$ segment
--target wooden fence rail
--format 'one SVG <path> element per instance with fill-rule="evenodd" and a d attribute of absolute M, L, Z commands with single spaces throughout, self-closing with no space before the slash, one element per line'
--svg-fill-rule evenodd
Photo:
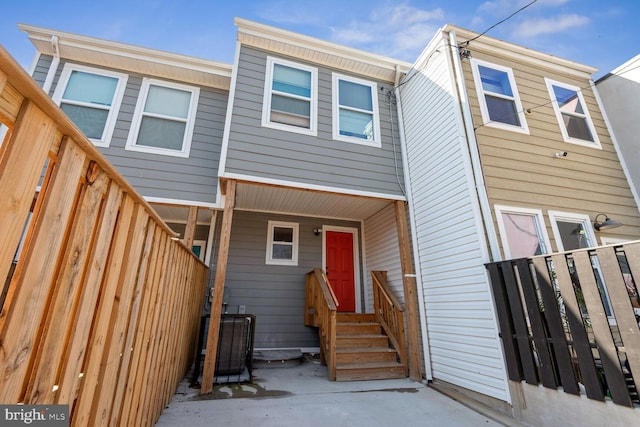
<path fill-rule="evenodd" d="M 628 243 L 487 264 L 495 299 L 509 379 L 560 390 L 577 395 L 584 393 L 589 398 L 599 400 L 611 399 L 614 403 L 630 407 L 640 403 L 638 392 L 640 377 L 640 331 L 633 306 L 640 307 L 638 299 L 638 284 L 640 280 L 640 242 Z"/>
<path fill-rule="evenodd" d="M 372 276 L 374 303 L 374 312 L 377 320 L 381 325 L 388 337 L 392 345 L 399 355 L 401 363 L 406 367 L 408 363 L 407 356 L 404 317 L 404 308 L 397 298 L 395 297 L 388 284 L 386 271 L 371 271 Z"/>
<path fill-rule="evenodd" d="M 89 141 L 8 54 L 0 45 L 0 121 L 8 130 L 0 146 L 0 329 L 0 403 L 68 404 L 73 426 L 101 425 L 152 426 L 192 363 L 208 269 L 174 235 L 153 210 L 99 153 Z"/>

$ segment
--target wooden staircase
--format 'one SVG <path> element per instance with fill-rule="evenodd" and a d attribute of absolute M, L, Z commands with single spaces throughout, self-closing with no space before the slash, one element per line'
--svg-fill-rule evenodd
<path fill-rule="evenodd" d="M 306 274 L 305 325 L 318 328 L 321 362 L 327 365 L 330 381 L 372 380 L 377 379 L 404 378 L 408 376 L 406 347 L 404 330 L 403 307 L 392 294 L 386 281 L 386 274 L 382 272 L 372 272 L 375 313 L 367 314 L 341 313 L 337 310 L 339 306 L 325 273 L 320 269 L 316 269 Z"/>
<path fill-rule="evenodd" d="M 396 350 L 390 347 L 388 337 L 384 334 L 381 324 L 376 321 L 374 314 L 337 313 L 336 320 L 335 376 L 335 381 L 345 381 L 402 378 L 407 377 L 407 366 L 400 362 L 400 358 Z"/>

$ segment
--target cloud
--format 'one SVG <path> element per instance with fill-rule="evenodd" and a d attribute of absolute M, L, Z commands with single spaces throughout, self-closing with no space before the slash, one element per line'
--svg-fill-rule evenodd
<path fill-rule="evenodd" d="M 443 9 L 423 10 L 404 3 L 398 5 L 383 7 L 371 12 L 367 19 L 358 21 L 352 21 L 344 27 L 332 27 L 332 38 L 335 42 L 356 47 L 392 57 L 413 61 L 438 29 L 444 19 Z"/>
<path fill-rule="evenodd" d="M 585 16 L 574 14 L 568 14 L 545 18 L 541 18 L 526 20 L 521 23 L 514 29 L 513 34 L 519 37 L 529 38 L 544 34 L 560 33 L 570 29 L 586 25 L 590 23 L 590 19 Z"/>
<path fill-rule="evenodd" d="M 532 2 L 529 0 L 491 0 L 483 2 L 476 10 L 480 13 L 487 13 L 507 15 L 509 11 L 514 11 Z M 537 6 L 540 7 L 555 7 L 563 5 L 569 2 L 571 0 L 538 0 L 537 2 L 531 5 L 531 7 Z"/>

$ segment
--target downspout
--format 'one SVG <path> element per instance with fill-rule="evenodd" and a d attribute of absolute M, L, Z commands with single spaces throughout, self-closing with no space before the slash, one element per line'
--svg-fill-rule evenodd
<path fill-rule="evenodd" d="M 50 66 L 45 80 L 42 88 L 45 93 L 49 94 L 49 92 L 53 83 L 57 70 L 60 60 L 59 43 L 59 39 L 57 35 L 51 35 L 51 42 L 53 53 L 53 58 Z"/>
<path fill-rule="evenodd" d="M 449 32 L 449 42 L 452 54 L 451 56 L 454 63 L 454 73 L 459 95 L 460 107 L 462 112 L 474 177 L 475 185 L 489 247 L 490 255 L 490 259 L 484 260 L 487 262 L 501 260 L 500 248 L 494 223 L 490 205 L 482 171 L 482 166 L 479 154 L 479 149 L 472 120 L 468 97 L 463 77 L 462 65 L 457 50 L 458 45 L 455 31 Z"/>
<path fill-rule="evenodd" d="M 422 347 L 424 361 L 425 375 L 428 382 L 433 380 L 426 316 L 424 296 L 421 277 L 420 260 L 418 244 L 417 230 L 415 220 L 412 188 L 409 173 L 409 169 L 406 146 L 406 141 L 402 108 L 399 83 L 400 83 L 400 71 L 398 65 L 396 65 L 395 92 L 398 121 L 398 129 L 400 137 L 400 143 L 405 189 L 405 195 L 408 205 L 409 217 L 413 254 L 413 260 L 415 267 L 415 275 L 416 291 L 418 298 Z"/>

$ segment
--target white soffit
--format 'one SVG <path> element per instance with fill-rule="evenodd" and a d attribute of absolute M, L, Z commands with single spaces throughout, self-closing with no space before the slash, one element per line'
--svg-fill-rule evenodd
<path fill-rule="evenodd" d="M 235 18 L 234 22 L 238 28 L 238 41 L 247 45 L 303 60 L 375 79 L 391 82 L 395 82 L 397 71 L 405 75 L 413 64 L 333 43 L 239 18 Z"/>
<path fill-rule="evenodd" d="M 247 183 L 238 182 L 236 192 L 236 199 L 235 208 L 240 210 L 263 211 L 296 215 L 355 220 L 364 220 L 395 201 L 391 200 L 369 198 L 365 197 L 296 189 L 265 185 L 254 185 Z"/>
<path fill-rule="evenodd" d="M 221 89 L 229 91 L 232 69 L 232 65 L 209 60 L 121 43 L 23 24 L 18 24 L 19 29 L 26 32 L 29 38 L 39 52 L 48 55 L 53 55 L 52 36 L 58 36 L 59 56 L 65 59 L 168 79 Z"/>

